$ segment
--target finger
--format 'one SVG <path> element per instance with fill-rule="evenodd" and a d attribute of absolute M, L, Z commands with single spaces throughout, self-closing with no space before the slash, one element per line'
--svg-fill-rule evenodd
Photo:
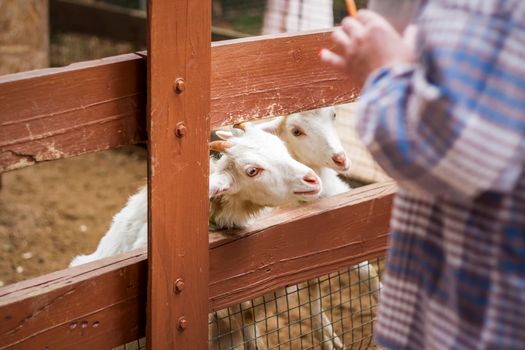
<path fill-rule="evenodd" d="M 345 59 L 339 55 L 327 49 L 322 49 L 320 53 L 320 57 L 321 61 L 334 67 L 339 69 L 344 70 L 346 63 Z"/>
<path fill-rule="evenodd" d="M 365 35 L 365 28 L 363 25 L 353 18 L 348 18 L 348 20 L 342 22 L 341 27 L 345 33 L 349 36 L 352 41 L 352 47 L 347 50 L 348 54 L 351 54 L 355 52 L 355 47 L 362 43 L 364 39 Z"/>
<path fill-rule="evenodd" d="M 342 49 L 346 51 L 351 45 L 352 47 L 352 41 L 344 31 L 340 28 L 336 28 L 333 32 L 332 35 L 332 39 L 336 45 L 341 47 Z"/>
<path fill-rule="evenodd" d="M 358 41 L 361 41 L 363 37 L 365 29 L 361 23 L 355 19 L 350 17 L 346 17 L 341 23 L 341 27 L 345 34 L 354 39 Z"/>

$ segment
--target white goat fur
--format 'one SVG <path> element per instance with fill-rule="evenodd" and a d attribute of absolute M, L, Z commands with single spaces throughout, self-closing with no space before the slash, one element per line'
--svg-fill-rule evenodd
<path fill-rule="evenodd" d="M 293 159 L 280 139 L 259 129 L 248 125 L 245 131 L 235 129 L 230 133 L 224 131 L 222 135 L 229 141 L 222 141 L 227 147 L 222 157 L 216 161 L 210 161 L 210 184 L 209 188 L 210 208 L 210 221 L 220 228 L 243 227 L 266 208 L 285 205 L 295 200 L 307 201 L 317 198 L 322 188 L 320 180 L 316 177 L 318 183 L 313 184 L 304 180 L 305 176 L 315 176 L 311 169 Z M 138 193 L 130 197 L 125 207 L 114 217 L 111 227 L 101 240 L 95 252 L 89 255 L 76 256 L 69 266 L 74 266 L 142 247 L 147 245 L 147 190 L 144 186 Z M 251 167 L 262 169 L 257 176 L 249 177 L 246 172 Z M 309 191 L 317 191 L 317 193 L 304 194 Z"/>
<path fill-rule="evenodd" d="M 277 135 L 285 144 L 293 158 L 313 169 L 320 177 L 323 183 L 322 198 L 350 191 L 350 187 L 337 176 L 337 172 L 346 172 L 352 163 L 347 156 L 336 130 L 335 119 L 336 114 L 333 106 L 315 110 L 277 117 L 265 123 L 257 124 L 259 128 Z M 336 164 L 332 158 L 338 155 L 346 160 L 343 165 Z M 297 137 L 293 134 L 299 130 L 302 134 Z"/>

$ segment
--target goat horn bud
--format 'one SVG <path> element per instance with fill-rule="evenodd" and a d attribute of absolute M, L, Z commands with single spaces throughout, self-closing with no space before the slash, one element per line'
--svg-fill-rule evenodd
<path fill-rule="evenodd" d="M 209 143 L 209 149 L 218 152 L 223 153 L 227 151 L 227 149 L 231 147 L 233 145 L 229 142 L 227 141 L 214 141 Z"/>
<path fill-rule="evenodd" d="M 241 122 L 242 123 L 235 123 L 233 126 L 233 128 L 241 129 L 241 130 L 245 131 L 246 124 L 245 126 L 245 124 Z"/>

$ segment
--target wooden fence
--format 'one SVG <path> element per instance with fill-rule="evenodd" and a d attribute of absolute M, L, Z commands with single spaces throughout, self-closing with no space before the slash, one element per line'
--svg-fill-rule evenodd
<path fill-rule="evenodd" d="M 135 53 L 58 68 L 21 73 L 0 78 L 0 172 L 43 162 L 145 141 L 149 137 L 149 186 L 150 226 L 148 255 L 143 249 L 0 288 L 0 349 L 102 349 L 114 347 L 146 335 L 149 349 L 207 349 L 207 313 L 263 294 L 283 286 L 316 277 L 385 254 L 390 210 L 395 187 L 392 183 L 372 184 L 341 195 L 320 200 L 308 206 L 282 211 L 241 232 L 208 234 L 208 153 L 207 142 L 210 128 L 238 121 L 316 108 L 355 100 L 359 91 L 358 83 L 321 64 L 317 55 L 321 47 L 330 47 L 329 32 L 271 36 L 210 43 L 210 0 L 152 0 L 149 4 L 149 53 Z M 182 291 L 175 289 L 176 281 L 184 281 Z"/>

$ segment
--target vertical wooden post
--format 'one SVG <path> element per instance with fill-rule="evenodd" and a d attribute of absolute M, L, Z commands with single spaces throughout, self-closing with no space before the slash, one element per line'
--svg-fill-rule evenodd
<path fill-rule="evenodd" d="M 208 282 L 208 202 L 207 198 L 209 164 L 207 143 L 209 131 L 211 51 L 211 2 L 207 0 L 150 0 L 148 6 L 149 28 L 148 61 L 149 159 L 149 204 L 149 282 L 147 335 L 148 349 L 207 349 Z"/>

